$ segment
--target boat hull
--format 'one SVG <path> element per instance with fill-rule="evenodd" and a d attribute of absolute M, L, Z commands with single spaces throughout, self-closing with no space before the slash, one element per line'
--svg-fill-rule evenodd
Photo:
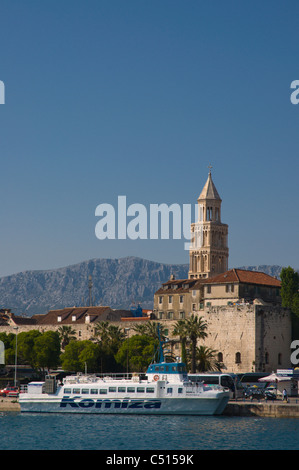
<path fill-rule="evenodd" d="M 138 399 L 106 399 L 102 400 L 96 399 L 77 397 L 40 397 L 32 398 L 20 397 L 19 402 L 20 402 L 21 412 L 42 413 L 76 413 L 109 414 L 136 414 L 165 415 L 218 415 L 222 414 L 229 399 L 229 395 L 224 393 L 218 396 L 197 398 L 178 398 Z"/>

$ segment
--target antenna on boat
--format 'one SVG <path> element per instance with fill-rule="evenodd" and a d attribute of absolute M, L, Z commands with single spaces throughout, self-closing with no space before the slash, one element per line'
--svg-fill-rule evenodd
<path fill-rule="evenodd" d="M 88 285 L 89 291 L 89 306 L 92 306 L 92 288 L 93 286 L 92 277 L 90 274 L 89 277 Z"/>
<path fill-rule="evenodd" d="M 160 363 L 165 362 L 164 358 L 163 347 L 164 342 L 161 339 L 160 329 L 160 325 L 158 322 L 157 329 L 158 336 L 159 342 L 159 361 Z"/>

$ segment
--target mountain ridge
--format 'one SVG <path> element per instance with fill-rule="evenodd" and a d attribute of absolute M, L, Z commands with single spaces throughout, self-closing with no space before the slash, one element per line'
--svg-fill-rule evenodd
<path fill-rule="evenodd" d="M 132 256 L 114 259 L 106 258 L 95 258 L 64 267 L 55 269 L 25 271 L 0 278 L 0 296 L 1 308 L 9 308 L 16 314 L 30 316 L 37 314 L 46 314 L 49 310 L 75 306 L 89 305 L 88 278 L 91 274 L 93 283 L 92 296 L 94 305 L 106 305 L 118 309 L 129 309 L 132 303 L 141 303 L 143 308 L 152 308 L 154 292 L 165 282 L 169 279 L 172 273 L 178 279 L 187 279 L 189 264 L 167 264 Z M 277 265 L 259 265 L 257 266 L 245 266 L 238 268 L 254 271 L 262 271 L 273 276 L 279 277 L 282 267 Z"/>

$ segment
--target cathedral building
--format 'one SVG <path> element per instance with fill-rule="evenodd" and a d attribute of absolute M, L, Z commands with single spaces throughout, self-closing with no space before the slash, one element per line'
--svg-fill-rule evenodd
<path fill-rule="evenodd" d="M 153 313 L 156 319 L 167 323 L 189 318 L 192 314 L 200 316 L 208 325 L 207 338 L 200 344 L 217 351 L 219 362 L 223 363 L 224 370 L 237 373 L 250 372 L 270 372 L 279 368 L 290 368 L 291 323 L 290 312 L 282 307 L 280 293 L 281 284 L 279 280 L 265 273 L 238 269 L 228 269 L 228 225 L 221 222 L 221 199 L 213 181 L 211 171 L 198 199 L 198 220 L 191 224 L 190 265 L 187 279 L 169 279 L 155 292 Z"/>
<path fill-rule="evenodd" d="M 281 285 L 279 280 L 265 273 L 238 269 L 228 269 L 228 226 L 221 221 L 221 199 L 213 181 L 210 171 L 206 182 L 198 199 L 198 220 L 191 224 L 190 263 L 187 279 L 167 279 L 154 294 L 154 309 L 150 317 L 131 318 L 130 312 L 112 310 L 110 307 L 75 307 L 50 312 L 45 315 L 36 315 L 30 319 L 15 316 L 9 309 L 0 310 L 0 327 L 2 332 L 21 332 L 36 329 L 40 331 L 58 330 L 63 326 L 71 326 L 75 331 L 78 339 L 92 339 L 94 335 L 94 325 L 99 321 L 110 321 L 132 335 L 137 321 L 158 320 L 167 331 L 167 335 L 174 346 L 173 354 L 180 357 L 180 345 L 178 337 L 173 336 L 173 330 L 177 321 L 187 319 L 194 315 L 201 317 L 207 324 L 207 337 L 198 344 L 216 351 L 216 358 L 222 365 L 222 370 L 234 373 L 259 372 L 269 372 L 292 367 L 290 362 L 291 348 L 291 316 L 289 310 L 281 307 L 280 289 Z"/>
<path fill-rule="evenodd" d="M 210 171 L 206 182 L 200 195 L 197 200 L 198 204 L 198 221 L 191 225 L 191 238 L 190 259 L 189 278 L 208 278 L 224 272 L 228 269 L 228 257 L 229 253 L 228 246 L 228 225 L 221 222 L 221 199 L 215 186 Z"/>

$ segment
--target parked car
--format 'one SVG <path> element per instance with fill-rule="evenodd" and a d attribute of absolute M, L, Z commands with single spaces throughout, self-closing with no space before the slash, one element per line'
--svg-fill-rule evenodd
<path fill-rule="evenodd" d="M 0 396 L 5 397 L 17 397 L 19 396 L 19 392 L 17 387 L 8 386 L 5 388 L 0 390 Z"/>
<path fill-rule="evenodd" d="M 274 394 L 273 392 L 268 390 L 264 390 L 264 396 L 266 400 L 276 400 L 277 397 L 275 392 Z"/>
<path fill-rule="evenodd" d="M 251 387 L 253 388 L 247 388 L 244 393 L 244 397 L 250 399 L 251 401 L 255 399 L 259 400 L 263 399 L 268 400 L 274 400 L 277 398 L 275 393 L 271 391 L 259 388 Z"/>
<path fill-rule="evenodd" d="M 245 389 L 244 396 L 246 399 L 249 398 L 251 400 L 255 399 L 260 400 L 264 398 L 263 390 L 262 390 L 258 388 L 253 387 Z"/>

